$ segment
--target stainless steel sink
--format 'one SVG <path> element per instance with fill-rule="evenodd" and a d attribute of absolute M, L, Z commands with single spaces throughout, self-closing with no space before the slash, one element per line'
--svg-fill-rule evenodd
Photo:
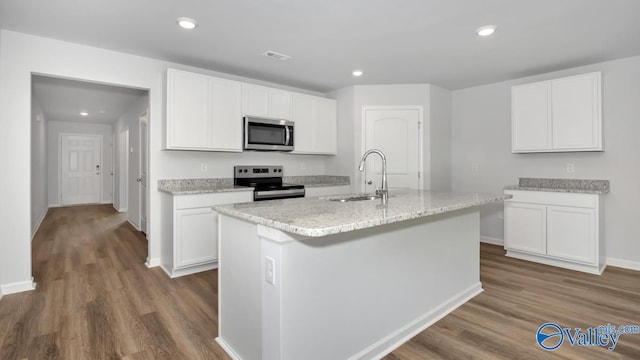
<path fill-rule="evenodd" d="M 329 199 L 330 201 L 343 202 L 363 201 L 380 199 L 382 197 L 379 195 L 367 195 L 365 196 L 359 196 L 344 198 L 337 198 Z"/>

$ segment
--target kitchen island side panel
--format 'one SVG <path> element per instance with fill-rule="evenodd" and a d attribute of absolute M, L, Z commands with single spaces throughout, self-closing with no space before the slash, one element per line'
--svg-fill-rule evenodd
<path fill-rule="evenodd" d="M 467 209 L 356 231 L 285 243 L 281 245 L 280 283 L 276 283 L 281 299 L 262 299 L 267 304 L 280 304 L 281 348 L 274 358 L 283 359 L 364 359 L 375 358 L 385 354 L 448 313 L 481 291 L 479 272 L 479 207 Z M 263 353 L 263 359 L 272 359 L 269 353 Z M 263 323 L 263 329 L 276 328 Z"/>
<path fill-rule="evenodd" d="M 216 341 L 235 359 L 261 359 L 262 338 L 261 283 L 261 247 L 257 237 L 257 225 L 239 219 L 219 214 L 219 246 L 218 291 L 218 337 Z"/>

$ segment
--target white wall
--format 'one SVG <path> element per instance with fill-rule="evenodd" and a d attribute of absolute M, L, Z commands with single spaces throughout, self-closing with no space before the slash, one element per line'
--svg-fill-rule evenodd
<path fill-rule="evenodd" d="M 351 176 L 351 191 L 356 192 L 360 190 L 360 185 L 353 179 L 355 168 L 354 158 L 356 157 L 355 147 L 353 143 L 355 136 L 355 125 L 356 111 L 354 103 L 355 99 L 355 87 L 347 87 L 327 94 L 330 97 L 337 100 L 337 155 L 328 158 L 326 162 L 326 169 L 327 174 L 346 176 Z"/>
<path fill-rule="evenodd" d="M 609 262 L 640 269 L 640 222 L 638 218 L 638 205 L 640 201 L 640 140 L 640 56 L 531 77 L 454 91 L 452 97 L 452 161 L 453 191 L 502 192 L 504 186 L 517 183 L 519 177 L 538 177 L 600 179 L 610 180 L 611 191 L 606 197 L 606 246 Z M 576 153 L 511 154 L 510 115 L 510 88 L 514 85 L 583 73 L 602 70 L 604 152 Z M 481 236 L 503 240 L 503 219 L 502 205 L 484 206 L 481 212 Z M 566 173 L 566 163 L 575 163 L 575 173 Z"/>
<path fill-rule="evenodd" d="M 425 156 L 430 157 L 430 168 L 426 174 L 431 180 L 430 189 L 436 191 L 451 191 L 451 91 L 432 85 L 430 85 L 429 98 L 430 142 L 430 148 L 425 147 Z"/>
<path fill-rule="evenodd" d="M 423 107 L 423 144 L 424 148 L 423 165 L 424 174 L 423 181 L 424 189 L 445 190 L 449 189 L 450 177 L 450 91 L 427 84 L 400 84 L 398 85 L 360 85 L 346 88 L 330 93 L 338 102 L 339 153 L 335 158 L 327 161 L 327 172 L 352 176 L 352 191 L 359 191 L 362 178 L 357 166 L 362 154 L 362 106 L 418 105 Z"/>
<path fill-rule="evenodd" d="M 164 117 L 163 74 L 169 67 L 247 82 L 318 95 L 322 94 L 230 75 L 98 48 L 2 30 L 0 40 L 0 123 L 3 129 L 0 133 L 0 152 L 16 155 L 0 157 L 0 166 L 11 171 L 12 176 L 0 176 L 0 190 L 3 201 L 0 216 L 0 228 L 3 235 L 0 239 L 0 266 L 2 274 L 2 284 L 17 284 L 11 289 L 29 288 L 31 281 L 30 234 L 30 181 L 32 177 L 30 169 L 30 89 L 32 73 L 63 77 L 150 90 L 149 100 L 150 112 L 149 138 L 150 142 L 149 162 L 150 210 L 148 222 L 149 256 L 148 262 L 152 267 L 160 263 L 160 197 L 155 185 L 159 179 L 205 177 L 231 177 L 233 164 L 283 164 L 287 175 L 307 175 L 324 173 L 325 156 L 294 155 L 275 153 L 247 153 L 239 154 L 186 152 L 186 151 L 161 151 L 163 121 Z M 200 162 L 208 162 L 208 173 L 200 173 Z"/>
<path fill-rule="evenodd" d="M 31 171 L 32 175 L 31 188 L 31 236 L 33 237 L 48 210 L 47 167 L 47 147 L 48 143 L 47 138 L 47 121 L 40 107 L 34 98 L 31 104 Z"/>
<path fill-rule="evenodd" d="M 47 178 L 48 182 L 49 206 L 52 207 L 60 206 L 60 191 L 59 187 L 60 181 L 59 167 L 60 145 L 59 139 L 61 134 L 102 135 L 102 180 L 101 178 L 102 186 L 100 198 L 100 203 L 112 203 L 112 176 L 109 171 L 112 167 L 112 126 L 109 124 L 100 124 L 54 121 L 49 121 L 47 125 L 48 129 L 47 134 L 47 142 L 48 172 Z"/>

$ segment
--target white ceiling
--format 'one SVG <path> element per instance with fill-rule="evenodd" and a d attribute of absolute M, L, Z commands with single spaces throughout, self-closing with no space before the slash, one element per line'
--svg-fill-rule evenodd
<path fill-rule="evenodd" d="M 107 1 L 47 0 L 0 0 L 0 28 L 102 47 L 298 87 L 323 92 L 355 84 L 405 83 L 432 83 L 452 90 L 640 54 L 640 1 L 636 0 L 254 0 L 111 0 Z M 195 17 L 201 25 L 192 32 L 179 29 L 174 21 L 179 16 Z M 474 34 L 475 29 L 486 24 L 498 25 L 493 37 L 481 38 Z M 267 49 L 293 56 L 285 62 L 260 56 Z M 350 75 L 354 68 L 364 69 L 366 75 L 356 79 Z"/>
<path fill-rule="evenodd" d="M 146 90 L 135 89 L 64 79 L 41 76 L 32 76 L 32 83 L 33 99 L 41 108 L 47 121 L 64 121 L 88 123 L 112 123 L 122 116 L 139 97 L 147 94 Z M 83 111 L 88 113 L 88 117 L 79 115 Z"/>

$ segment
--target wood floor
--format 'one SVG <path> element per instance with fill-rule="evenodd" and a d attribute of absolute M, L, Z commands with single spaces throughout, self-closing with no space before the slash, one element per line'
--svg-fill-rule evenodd
<path fill-rule="evenodd" d="M 217 272 L 211 271 L 171 280 L 159 268 L 147 269 L 144 264 L 147 252 L 147 241 L 108 205 L 50 209 L 33 243 L 33 272 L 38 288 L 34 291 L 4 296 L 0 302 L 0 359 L 230 359 L 214 341 L 217 332 Z M 640 359 L 640 335 L 622 335 L 616 349 L 611 352 L 603 348 L 579 348 L 565 344 L 552 353 L 537 347 L 534 337 L 538 327 L 545 322 L 555 322 L 564 327 L 589 327 L 601 325 L 636 325 L 640 323 L 640 273 L 609 267 L 601 277 L 506 258 L 501 247 L 483 244 L 481 248 L 481 278 L 485 291 L 384 358 L 385 360 L 412 359 Z"/>

